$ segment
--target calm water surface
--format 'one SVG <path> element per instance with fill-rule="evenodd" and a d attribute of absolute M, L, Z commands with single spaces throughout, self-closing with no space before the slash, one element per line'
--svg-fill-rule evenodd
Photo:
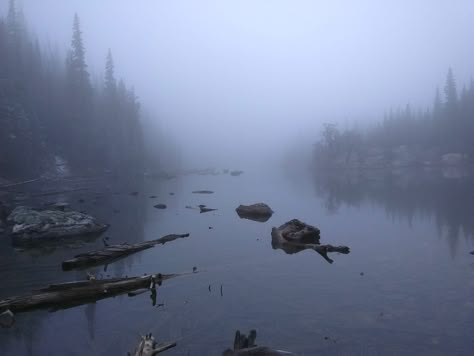
<path fill-rule="evenodd" d="M 125 355 L 134 349 L 140 334 L 151 332 L 161 341 L 177 340 L 178 346 L 165 355 L 218 355 L 233 344 L 235 330 L 257 329 L 257 343 L 306 355 L 471 355 L 474 351 L 474 257 L 468 253 L 474 249 L 474 191 L 468 179 L 432 181 L 420 183 L 387 180 L 365 181 L 292 178 L 265 173 L 247 172 L 239 177 L 190 175 L 167 181 L 152 181 L 120 188 L 113 186 L 61 196 L 75 208 L 88 211 L 111 225 L 105 236 L 110 236 L 110 243 L 135 242 L 157 238 L 170 233 L 191 233 L 190 237 L 139 253 L 110 265 L 89 270 L 103 277 L 191 271 L 194 265 L 204 272 L 167 281 L 158 290 L 158 301 L 163 307 L 153 307 L 148 294 L 131 298 L 124 296 L 53 313 L 42 311 L 20 314 L 13 329 L 0 329 L 0 355 Z M 85 271 L 61 272 L 61 260 L 103 245 L 101 240 L 40 250 L 19 251 L 12 248 L 8 237 L 0 240 L 0 298 L 23 293 L 50 283 L 84 278 Z M 331 265 L 312 250 L 290 255 L 271 247 L 271 229 L 293 218 L 297 218 L 321 228 L 321 243 L 351 246 L 350 255 L 331 254 L 335 262 Z M 269 204 L 276 213 L 265 223 L 239 219 L 235 211 L 237 205 L 261 202 Z M 203 214 L 184 207 L 204 204 L 218 211 Z M 202 189 L 214 190 L 212 195 L 197 195 L 190 192 Z M 152 208 L 157 203 L 167 203 L 166 211 Z M 136 197 L 128 194 L 135 190 L 140 192 Z"/>

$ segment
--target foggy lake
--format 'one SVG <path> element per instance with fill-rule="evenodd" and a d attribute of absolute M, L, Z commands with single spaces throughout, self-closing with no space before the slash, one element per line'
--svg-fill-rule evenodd
<path fill-rule="evenodd" d="M 196 0 L 0 0 L 0 356 L 127 355 L 238 356 L 331 355 L 472 355 L 474 350 L 474 0 L 420 1 Z"/>
<path fill-rule="evenodd" d="M 149 240 L 171 233 L 190 233 L 190 237 L 144 251 L 109 265 L 105 272 L 103 266 L 88 270 L 102 277 L 191 271 L 196 266 L 198 273 L 166 281 L 157 290 L 157 306 L 153 306 L 149 293 L 134 297 L 121 296 L 57 312 L 38 311 L 19 315 L 15 329 L 2 331 L 0 335 L 0 354 L 5 355 L 81 355 L 124 354 L 124 350 L 133 351 L 138 333 L 150 330 L 161 340 L 177 340 L 179 347 L 167 351 L 171 355 L 219 355 L 232 344 L 235 330 L 257 329 L 259 343 L 305 355 L 351 354 L 360 355 L 401 354 L 438 355 L 467 355 L 472 349 L 474 267 L 472 257 L 474 224 L 471 215 L 473 198 L 473 186 L 471 178 L 462 178 L 454 181 L 441 177 L 420 184 L 387 177 L 332 180 L 276 174 L 256 170 L 237 177 L 228 174 L 210 175 L 186 175 L 165 181 L 149 179 L 119 187 L 112 185 L 98 186 L 64 197 L 75 209 L 84 209 L 109 222 L 112 226 L 105 234 L 113 243 Z M 14 250 L 7 239 L 1 241 L 1 298 L 22 293 L 54 282 L 81 279 L 86 271 L 61 272 L 61 261 L 79 253 L 104 246 L 100 239 L 74 246 L 22 251 Z M 313 250 L 287 255 L 282 249 L 272 249 L 270 229 L 296 217 L 321 229 L 321 243 L 349 245 L 351 254 L 329 254 L 334 261 L 331 265 Z M 275 212 L 269 221 L 262 223 L 239 218 L 234 209 L 240 204 L 249 204 L 258 201 L 267 202 Z M 202 214 L 186 207 L 203 204 L 219 210 Z M 168 209 L 158 210 L 152 206 L 159 202 L 166 204 Z M 200 189 L 211 190 L 214 194 L 191 194 Z"/>

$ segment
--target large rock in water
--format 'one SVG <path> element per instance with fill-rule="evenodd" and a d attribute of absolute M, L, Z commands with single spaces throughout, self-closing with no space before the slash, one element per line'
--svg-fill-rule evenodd
<path fill-rule="evenodd" d="M 235 209 L 240 218 L 248 219 L 261 222 L 265 222 L 269 220 L 273 213 L 272 209 L 266 204 L 262 203 L 258 203 L 250 205 L 240 205 Z"/>
<path fill-rule="evenodd" d="M 14 243 L 29 244 L 41 243 L 41 241 L 53 239 L 60 239 L 66 237 L 73 237 L 94 234 L 99 234 L 107 229 L 108 225 L 99 223 L 92 216 L 72 210 L 56 209 L 37 210 L 24 206 L 19 206 L 13 210 L 6 220 L 11 226 L 11 234 Z"/>
<path fill-rule="evenodd" d="M 282 242 L 286 241 L 306 243 L 319 244 L 320 236 L 320 230 L 316 227 L 307 224 L 297 219 L 294 219 L 289 221 L 277 228 L 272 228 L 272 235 Z"/>

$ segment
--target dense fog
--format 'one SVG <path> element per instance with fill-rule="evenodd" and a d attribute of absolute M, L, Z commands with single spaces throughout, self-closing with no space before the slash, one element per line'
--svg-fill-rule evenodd
<path fill-rule="evenodd" d="M 30 28 L 44 44 L 56 49 L 64 56 L 71 37 L 73 16 L 76 12 L 80 18 L 87 60 L 93 84 L 99 82 L 108 48 L 112 50 L 117 74 L 134 87 L 147 123 L 152 122 L 166 135 L 174 139 L 188 166 L 226 165 L 237 166 L 253 160 L 276 159 L 290 147 L 294 150 L 302 146 L 308 152 L 318 135 L 323 122 L 338 122 L 344 127 L 378 120 L 391 108 L 403 107 L 407 104 L 425 110 L 433 104 L 436 86 L 442 87 L 449 67 L 453 68 L 459 88 L 468 83 L 474 69 L 474 48 L 471 37 L 474 6 L 472 1 L 285 1 L 181 1 L 69 0 L 21 0 L 20 4 Z M 8 1 L 1 0 L 0 14 L 7 14 Z"/>

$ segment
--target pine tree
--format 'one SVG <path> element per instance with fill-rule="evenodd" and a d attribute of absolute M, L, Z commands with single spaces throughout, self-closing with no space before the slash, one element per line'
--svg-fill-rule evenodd
<path fill-rule="evenodd" d="M 111 51 L 109 48 L 108 53 L 106 59 L 105 73 L 104 88 L 106 95 L 110 97 L 114 97 L 116 93 L 117 86 L 116 82 L 115 75 L 114 63 Z"/>
<path fill-rule="evenodd" d="M 450 117 L 456 115 L 458 98 L 455 79 L 451 68 L 449 68 L 444 89 L 445 93 L 446 102 L 445 103 L 446 114 Z"/>
<path fill-rule="evenodd" d="M 436 120 L 440 119 L 442 115 L 443 107 L 440 94 L 439 87 L 437 87 L 436 90 L 433 107 L 433 118 Z"/>
<path fill-rule="evenodd" d="M 82 38 L 82 32 L 80 28 L 80 21 L 78 16 L 76 13 L 74 16 L 73 28 L 73 32 L 70 51 L 68 55 L 67 62 L 70 83 L 77 92 L 76 94 L 85 94 L 90 88 L 89 75 L 85 58 L 85 50 Z"/>

